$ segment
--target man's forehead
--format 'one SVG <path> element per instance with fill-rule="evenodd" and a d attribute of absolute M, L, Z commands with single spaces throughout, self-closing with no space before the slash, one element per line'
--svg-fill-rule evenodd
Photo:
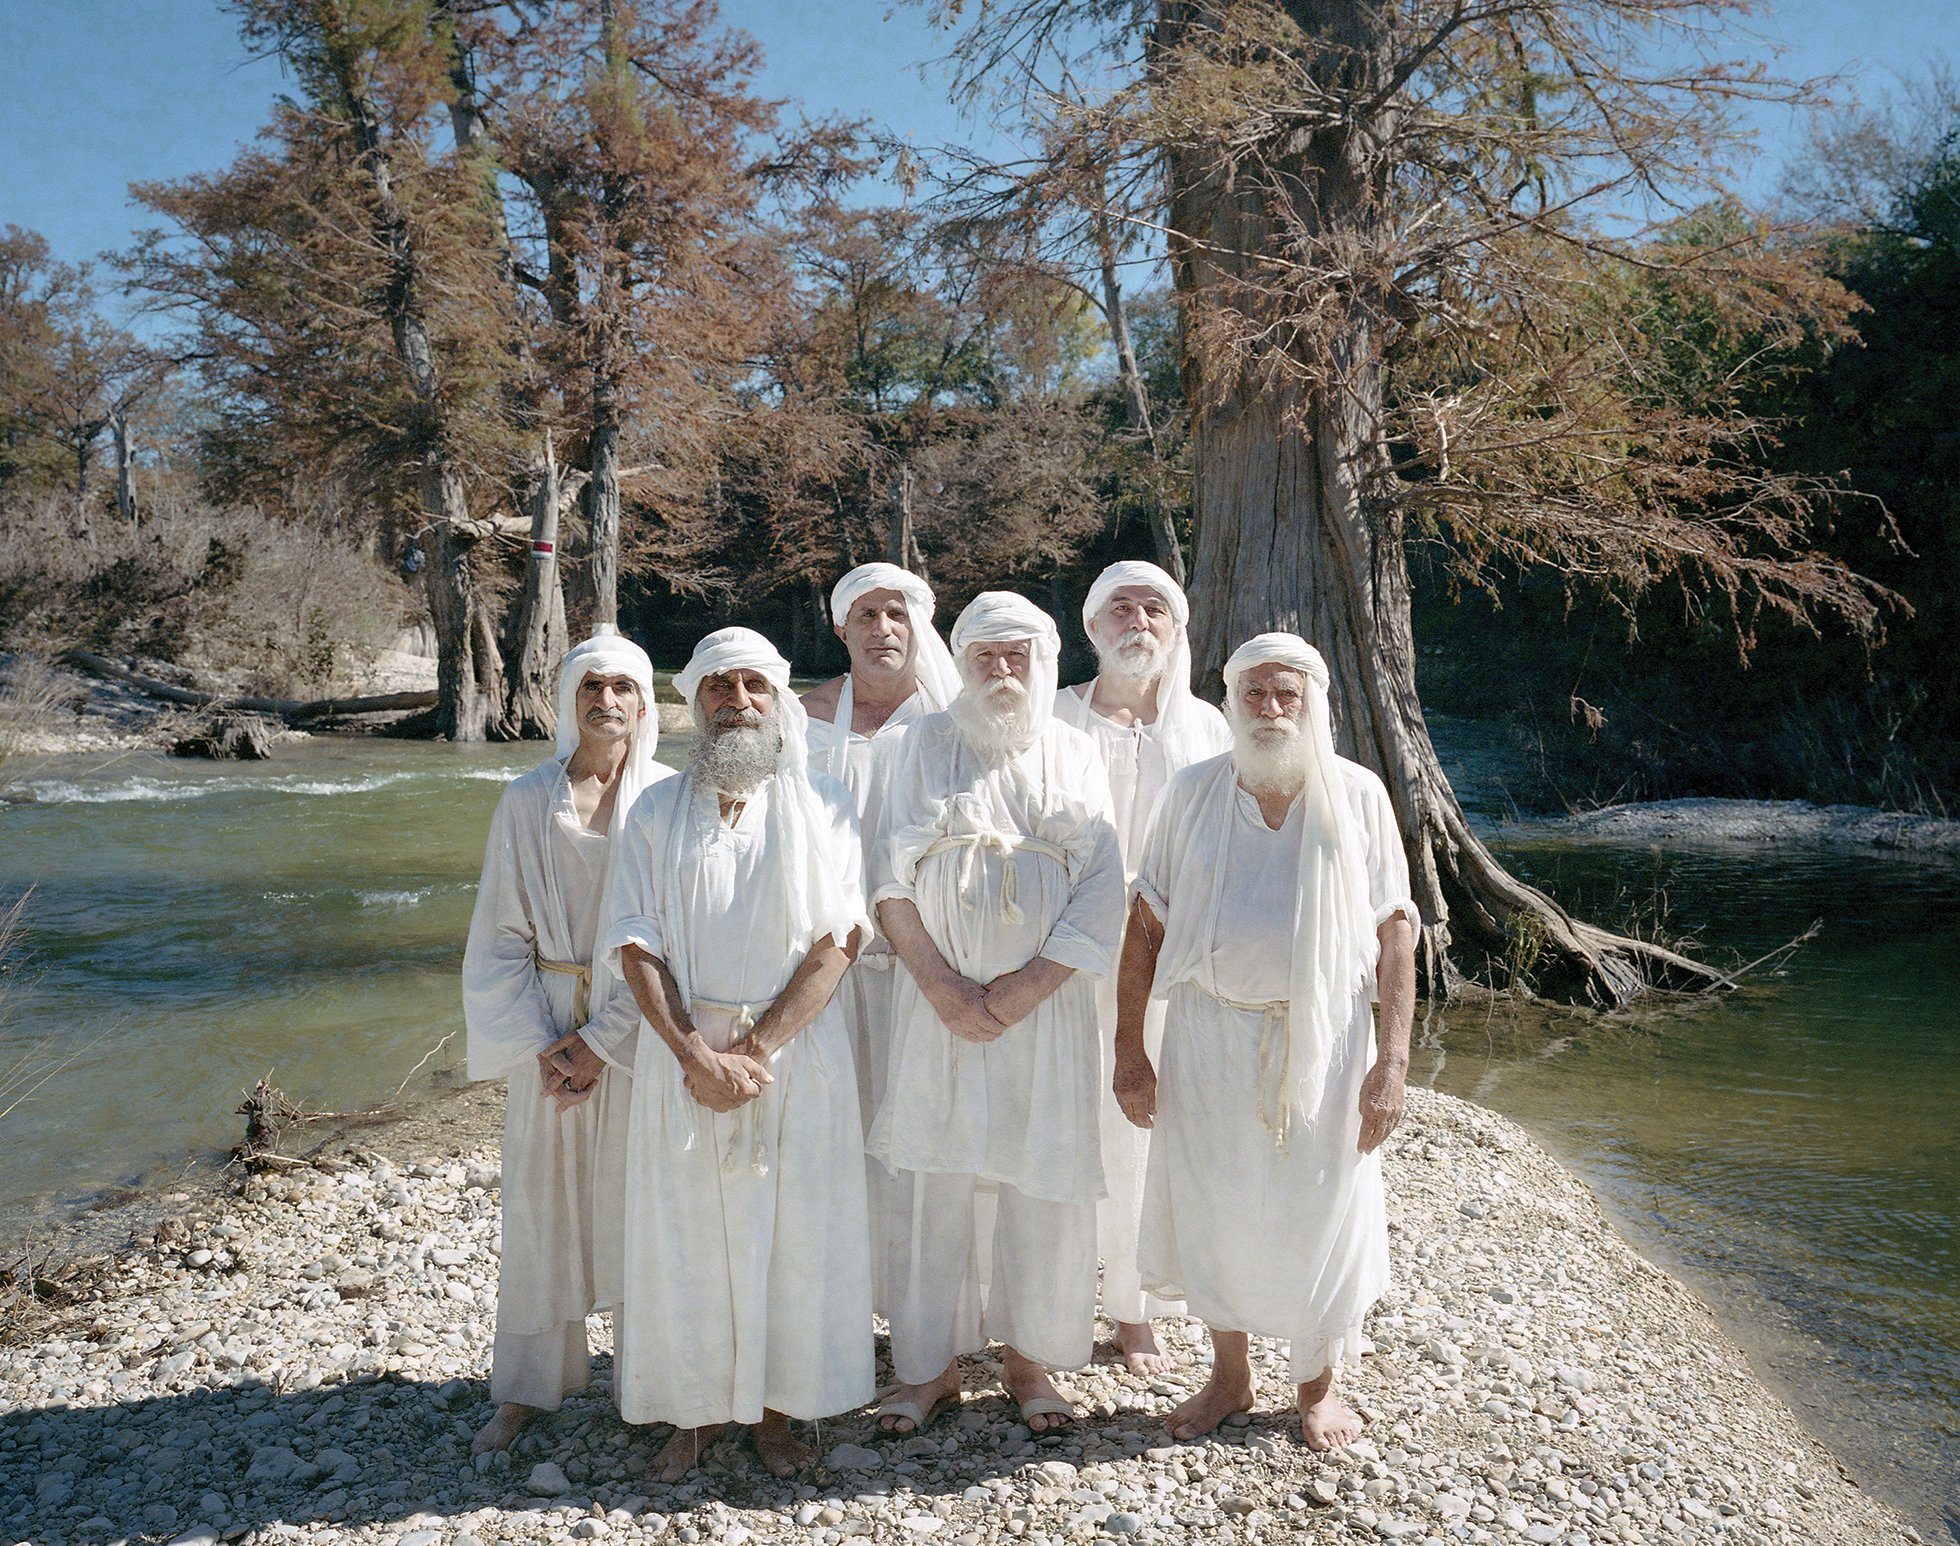
<path fill-rule="evenodd" d="M 637 679 L 629 672 L 606 672 L 588 669 L 583 675 L 578 685 L 580 690 L 594 690 L 605 685 L 610 685 L 617 689 L 623 685 L 638 687 Z"/>
<path fill-rule="evenodd" d="M 733 667 L 725 671 L 710 673 L 701 678 L 701 686 L 728 689 L 740 684 L 753 689 L 759 684 L 765 686 L 772 685 L 766 673 L 758 668 L 748 667 Z"/>
<path fill-rule="evenodd" d="M 1241 685 L 1256 685 L 1269 689 L 1288 687 L 1304 692 L 1307 679 L 1306 674 L 1298 668 L 1278 662 L 1267 662 L 1248 667 L 1241 675 Z"/>
<path fill-rule="evenodd" d="M 968 653 L 987 651 L 1026 651 L 1032 646 L 1032 636 L 1023 636 L 1010 638 L 976 640 L 971 642 L 965 647 Z"/>
<path fill-rule="evenodd" d="M 904 609 L 908 605 L 905 593 L 895 588 L 877 588 L 862 593 L 852 604 L 852 611 L 867 608 L 881 611 L 894 605 Z"/>
<path fill-rule="evenodd" d="M 1101 609 L 1106 611 L 1122 600 L 1138 605 L 1143 605 L 1154 602 L 1169 609 L 1170 605 L 1169 597 L 1156 586 L 1145 584 L 1134 584 L 1115 587 Z"/>

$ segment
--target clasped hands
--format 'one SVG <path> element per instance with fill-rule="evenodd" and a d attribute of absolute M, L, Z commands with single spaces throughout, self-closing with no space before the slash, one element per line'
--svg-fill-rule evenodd
<path fill-rule="evenodd" d="M 752 1032 L 722 1052 L 714 1051 L 697 1032 L 688 1035 L 681 1060 L 684 1086 L 695 1102 L 717 1113 L 731 1112 L 760 1096 L 764 1086 L 775 1082 L 765 1063 L 768 1054 Z"/>
<path fill-rule="evenodd" d="M 590 1099 L 604 1066 L 603 1061 L 577 1030 L 567 1033 L 538 1054 L 542 1096 L 554 1100 L 560 1114 Z"/>
<path fill-rule="evenodd" d="M 1039 958 L 1024 968 L 1001 975 L 985 985 L 950 969 L 926 991 L 929 1001 L 951 1034 L 973 1043 L 989 1043 L 1030 1015 L 1053 989 L 1042 982 L 1037 966 L 1043 964 Z"/>

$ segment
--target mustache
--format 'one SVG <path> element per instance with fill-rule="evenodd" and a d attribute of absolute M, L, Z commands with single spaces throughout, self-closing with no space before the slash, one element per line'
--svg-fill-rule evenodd
<path fill-rule="evenodd" d="M 716 729 L 759 729 L 766 721 L 767 716 L 755 709 L 725 708 L 716 712 L 712 722 Z"/>

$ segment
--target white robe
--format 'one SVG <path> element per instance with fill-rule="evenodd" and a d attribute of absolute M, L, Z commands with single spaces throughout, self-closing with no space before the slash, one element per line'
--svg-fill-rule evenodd
<path fill-rule="evenodd" d="M 604 903 L 609 838 L 585 830 L 576 813 L 563 763 L 551 759 L 508 785 L 494 813 L 463 963 L 468 1075 L 474 1079 L 507 1078 L 510 1082 L 502 1158 L 503 1243 L 499 1274 L 498 1331 L 504 1337 L 556 1335 L 569 1325 L 582 1326 L 585 1315 L 616 1298 L 628 1081 L 608 1067 L 591 1099 L 561 1116 L 540 1089 L 536 1055 L 566 1032 L 580 1027 L 573 1011 L 580 987 L 575 976 L 540 970 L 537 959 L 589 966 Z M 630 998 L 621 994 L 605 1011 L 607 1022 L 638 1020 Z M 555 1394 L 525 1404 L 556 1405 Z"/>
<path fill-rule="evenodd" d="M 775 1082 L 734 1113 L 714 1114 L 686 1093 L 680 1067 L 649 1027 L 640 1030 L 628 1155 L 625 1332 L 617 1397 L 628 1422 L 755 1423 L 768 1408 L 802 1419 L 829 1416 L 866 1403 L 873 1393 L 869 1251 L 857 1077 L 842 1009 L 834 1000 L 768 1063 Z M 787 867 L 765 837 L 776 781 L 764 782 L 730 828 L 685 777 L 647 792 L 621 836 L 601 949 L 613 956 L 629 942 L 665 962 L 691 1002 L 695 1026 L 720 1051 L 739 1038 L 736 1009 L 757 1016 L 782 992 L 814 941 L 793 935 Z M 809 839 L 826 847 L 852 918 L 862 921 L 862 853 L 851 796 L 839 783 L 815 772 L 810 777 L 830 821 Z M 666 871 L 668 853 L 678 853 L 677 874 Z"/>
<path fill-rule="evenodd" d="M 894 1170 L 971 1175 L 1045 1201 L 1091 1204 L 1104 1193 L 1096 1126 L 1100 1073 L 1094 982 L 1114 970 L 1124 904 L 1122 865 L 1110 814 L 1107 779 L 1093 747 L 1081 733 L 1050 720 L 1030 747 L 1005 767 L 990 767 L 969 749 L 948 712 L 926 717 L 905 739 L 888 794 L 874 874 L 874 903 L 898 897 L 915 903 L 932 941 L 953 968 L 983 985 L 1041 956 L 1075 970 L 1029 1017 L 988 1044 L 969 1043 L 949 1033 L 902 963 L 896 968 L 888 1085 L 870 1137 L 869 1152 Z"/>
<path fill-rule="evenodd" d="M 1358 1153 L 1360 1084 L 1374 1057 L 1372 989 L 1356 990 L 1316 1111 L 1296 1114 L 1284 1149 L 1261 1120 L 1263 1040 L 1286 1036 L 1285 1017 L 1247 1006 L 1283 1004 L 1288 994 L 1302 802 L 1296 799 L 1279 831 L 1268 830 L 1253 797 L 1223 778 L 1220 759 L 1193 766 L 1170 781 L 1146 840 L 1134 890 L 1167 925 L 1155 990 L 1169 999 L 1140 1237 L 1140 1268 L 1145 1285 L 1160 1295 L 1185 1298 L 1192 1312 L 1216 1327 L 1291 1339 L 1294 1379 L 1302 1383 L 1366 1350 L 1364 1315 L 1390 1281 L 1380 1156 Z M 1387 792 L 1372 771 L 1339 758 L 1348 815 L 1363 834 L 1371 929 L 1398 913 L 1415 920 L 1404 853 Z M 1200 802 L 1222 796 L 1235 801 L 1226 853 L 1201 853 L 1176 839 L 1204 819 Z"/>
<path fill-rule="evenodd" d="M 1090 702 L 1094 681 L 1057 692 L 1055 717 L 1085 732 L 1095 744 L 1108 774 L 1114 820 L 1127 881 L 1134 878 L 1154 805 L 1171 776 L 1185 767 L 1229 750 L 1233 739 L 1223 715 L 1209 704 L 1190 700 L 1175 724 L 1122 725 L 1095 711 Z M 1101 1096 L 1099 1118 L 1101 1154 L 1108 1195 L 1097 1206 L 1098 1245 L 1103 1264 L 1102 1307 L 1114 1320 L 1135 1323 L 1159 1316 L 1184 1314 L 1183 1305 L 1145 1295 L 1136 1263 L 1138 1229 L 1147 1169 L 1150 1133 L 1125 1118 L 1113 1095 L 1113 1056 L 1118 972 L 1112 971 L 1097 983 Z M 1154 997 L 1147 1010 L 1144 1031 L 1146 1049 L 1154 1064 L 1161 1049 L 1164 1005 Z"/>

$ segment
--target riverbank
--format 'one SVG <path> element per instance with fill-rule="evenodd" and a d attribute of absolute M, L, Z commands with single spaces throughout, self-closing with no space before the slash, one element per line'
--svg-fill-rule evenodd
<path fill-rule="evenodd" d="M 1960 858 L 1960 820 L 1851 805 L 1819 806 L 1806 801 L 1769 801 L 1697 798 L 1613 806 L 1532 824 L 1546 831 L 1622 844 L 1637 842 L 1676 846 L 1719 844 L 1883 849 L 1904 853 Z"/>
<path fill-rule="evenodd" d="M 524 1438 L 507 1464 L 471 1465 L 468 1438 L 484 1417 L 497 1250 L 496 1102 L 467 1091 L 402 1127 L 349 1135 L 291 1174 L 256 1177 L 158 1224 L 34 1341 L 0 1350 L 0 1495 L 0 1531 L 8 1540 L 390 1542 L 397 1546 L 588 1539 L 743 1542 L 942 1539 L 960 1546 L 1126 1535 L 1161 1542 L 1301 1533 L 1352 1540 L 1874 1542 L 1912 1539 L 1902 1519 L 1858 1490 L 1758 1380 L 1699 1300 L 1630 1249 L 1582 1186 L 1512 1124 L 1469 1103 L 1418 1090 L 1387 1158 L 1397 1283 L 1370 1323 L 1378 1347 L 1345 1380 L 1369 1427 L 1356 1451 L 1320 1459 L 1299 1446 L 1287 1414 L 1284 1349 L 1262 1343 L 1263 1402 L 1252 1418 L 1198 1444 L 1169 1443 L 1162 1418 L 1202 1376 L 1200 1328 L 1173 1324 L 1173 1376 L 1137 1382 L 1106 1358 L 1067 1380 L 1085 1412 L 1073 1433 L 1035 1441 L 991 1391 L 924 1437 L 881 1441 L 863 1413 L 805 1428 L 825 1459 L 796 1486 L 769 1478 L 737 1442 L 711 1449 L 702 1472 L 678 1488 L 646 1481 L 655 1441 L 612 1416 L 603 1356 L 593 1386 Z M 970 1359 L 969 1392 L 986 1388 L 990 1370 Z"/>

